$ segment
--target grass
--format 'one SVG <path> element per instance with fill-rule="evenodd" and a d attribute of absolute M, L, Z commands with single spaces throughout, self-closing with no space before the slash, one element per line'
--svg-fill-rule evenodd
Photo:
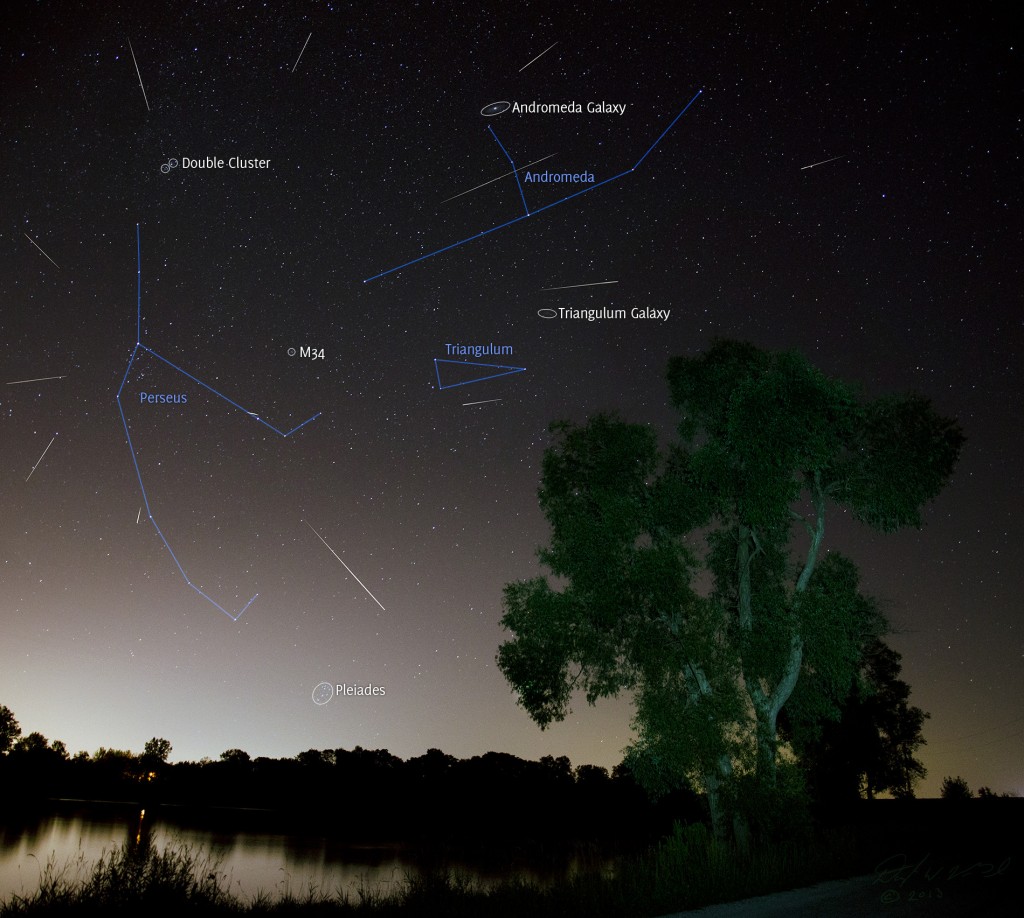
<path fill-rule="evenodd" d="M 208 914 L 227 914 L 236 904 L 222 887 L 215 862 L 186 846 L 172 847 L 157 851 L 147 846 L 130 846 L 126 844 L 103 854 L 97 862 L 89 868 L 81 857 L 59 867 L 52 859 L 43 867 L 38 891 L 29 897 L 14 896 L 10 901 L 0 906 L 0 916 L 81 914 L 138 915 L 191 914 L 198 905 Z"/>
<path fill-rule="evenodd" d="M 158 851 L 149 846 L 124 846 L 104 854 L 90 869 L 81 860 L 62 867 L 47 863 L 36 893 L 0 904 L 0 918 L 73 915 L 138 916 L 157 918 L 164 916 L 348 916 L 380 918 L 426 916 L 453 918 L 502 918 L 506 916 L 616 918 L 657 915 L 809 884 L 844 874 L 841 865 L 854 863 L 854 845 L 847 839 L 836 838 L 813 847 L 763 848 L 743 857 L 709 839 L 704 826 L 677 826 L 673 833 L 643 857 L 623 861 L 614 873 L 589 872 L 544 889 L 514 878 L 486 889 L 454 871 L 441 869 L 407 877 L 403 886 L 385 891 L 368 887 L 333 893 L 312 885 L 303 895 L 258 896 L 247 903 L 229 892 L 218 862 L 186 846 L 170 846 Z"/>

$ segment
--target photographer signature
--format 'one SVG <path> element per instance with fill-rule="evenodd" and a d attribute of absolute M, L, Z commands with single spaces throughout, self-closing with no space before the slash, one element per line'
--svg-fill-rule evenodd
<path fill-rule="evenodd" d="M 1008 856 L 999 862 L 979 861 L 952 864 L 933 859 L 930 852 L 917 860 L 912 860 L 905 854 L 896 854 L 885 859 L 876 866 L 873 884 L 887 886 L 880 898 L 883 904 L 892 904 L 905 900 L 940 899 L 944 897 L 941 884 L 964 879 L 994 879 L 1005 875 L 1013 859 Z"/>
<path fill-rule="evenodd" d="M 993 879 L 1004 875 L 1009 868 L 1012 858 L 1008 856 L 998 863 L 980 861 L 951 864 L 933 861 L 931 852 L 914 862 L 905 854 L 895 854 L 883 860 L 876 866 L 874 883 L 894 887 L 904 887 L 912 880 L 918 883 L 940 883 L 969 878 Z"/>

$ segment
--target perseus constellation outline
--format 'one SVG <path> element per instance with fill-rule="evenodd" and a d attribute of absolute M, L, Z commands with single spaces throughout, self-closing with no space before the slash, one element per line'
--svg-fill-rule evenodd
<path fill-rule="evenodd" d="M 235 615 L 192 582 L 157 522 L 152 510 L 143 480 L 130 430 L 121 400 L 121 395 L 140 350 L 156 358 L 242 412 L 248 417 L 270 429 L 283 438 L 288 438 L 321 415 L 320 411 L 288 431 L 281 430 L 254 413 L 244 408 L 233 400 L 142 343 L 141 336 L 141 233 L 138 223 L 136 227 L 137 243 L 137 339 L 120 386 L 115 397 L 121 417 L 143 499 L 146 515 L 187 585 L 214 607 L 234 621 L 239 619 L 260 594 L 255 593 Z"/>

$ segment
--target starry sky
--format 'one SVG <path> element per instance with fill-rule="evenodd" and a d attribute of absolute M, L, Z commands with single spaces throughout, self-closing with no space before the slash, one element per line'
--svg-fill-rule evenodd
<path fill-rule="evenodd" d="M 463 758 L 491 750 L 614 766 L 631 736 L 629 699 L 600 703 L 542 733 L 519 707 L 495 664 L 503 584 L 541 573 L 535 553 L 549 532 L 535 500 L 550 422 L 612 410 L 670 436 L 675 423 L 663 374 L 670 355 L 696 355 L 718 336 L 801 352 L 826 373 L 862 384 L 865 395 L 917 390 L 962 424 L 968 440 L 952 484 L 927 511 L 924 529 L 880 536 L 833 511 L 825 543 L 852 556 L 891 620 L 914 702 L 927 710 L 924 796 L 948 774 L 1001 791 L 1023 792 L 1024 686 L 1021 317 L 1020 48 L 993 5 L 784 4 L 500 3 L 11 3 L 0 16 L 0 697 L 24 726 L 79 749 L 140 748 L 153 735 L 170 739 L 176 761 L 242 748 L 256 756 L 360 745 L 411 757 L 433 746 Z M 701 94 L 635 171 L 577 198 L 370 282 L 368 278 L 524 215 L 582 187 L 515 183 L 509 163 L 608 178 L 631 168 L 699 90 Z M 525 368 L 524 372 L 442 389 L 434 366 L 448 343 L 510 345 L 512 355 L 479 360 Z M 479 114 L 488 103 L 625 103 L 624 114 Z M 543 319 L 538 309 L 670 309 L 668 321 Z M 381 685 L 384 696 L 311 701 L 318 682 Z M 185 169 L 185 159 L 270 159 L 267 169 Z M 187 395 L 186 404 L 144 404 L 140 393 Z M 442 383 L 471 379 L 474 369 L 442 364 Z M 172 555 L 147 517 L 138 476 Z M 139 475 L 114 396 L 120 391 Z"/>

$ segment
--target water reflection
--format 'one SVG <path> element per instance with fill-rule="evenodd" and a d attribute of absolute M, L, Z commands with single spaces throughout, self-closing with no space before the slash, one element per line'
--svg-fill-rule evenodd
<path fill-rule="evenodd" d="M 507 856 L 487 858 L 485 851 L 473 862 L 437 851 L 416 850 L 400 845 L 356 845 L 314 835 L 258 831 L 233 831 L 202 824 L 172 822 L 175 813 L 163 808 L 158 811 L 120 804 L 63 803 L 52 814 L 0 826 L 0 901 L 7 901 L 12 894 L 27 895 L 38 889 L 40 874 L 48 861 L 58 867 L 68 865 L 66 876 L 84 878 L 103 853 L 124 844 L 142 853 L 153 846 L 160 850 L 170 844 L 210 858 L 209 868 L 233 894 L 247 900 L 262 892 L 274 897 L 290 893 L 301 897 L 312 889 L 329 895 L 374 890 L 385 892 L 430 868 L 448 867 L 486 887 L 509 877 L 509 863 L 515 863 L 515 875 L 545 885 L 591 867 L 609 867 L 611 859 L 592 852 L 588 858 L 563 852 L 543 860 Z M 224 816 L 237 823 L 242 814 L 231 813 Z"/>

